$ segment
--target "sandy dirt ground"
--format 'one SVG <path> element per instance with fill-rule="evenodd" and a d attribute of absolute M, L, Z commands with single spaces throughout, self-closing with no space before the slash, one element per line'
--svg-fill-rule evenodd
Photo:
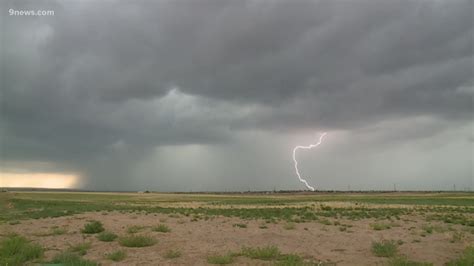
<path fill-rule="evenodd" d="M 340 231 L 340 226 L 322 224 L 318 222 L 296 223 L 293 230 L 284 229 L 286 222 L 272 223 L 256 220 L 247 221 L 236 218 L 216 217 L 206 220 L 192 221 L 192 217 L 181 216 L 177 217 L 164 214 L 147 214 L 108 212 L 95 212 L 71 216 L 33 220 L 25 220 L 16 225 L 0 224 L 0 230 L 4 236 L 8 233 L 18 233 L 42 245 L 46 250 L 45 255 L 47 260 L 72 245 L 87 242 L 92 244 L 84 258 L 98 262 L 102 265 L 207 265 L 207 256 L 215 254 L 225 254 L 229 252 L 238 252 L 243 246 L 256 247 L 275 245 L 284 253 L 295 253 L 305 258 L 335 263 L 337 265 L 386 265 L 387 259 L 374 256 L 371 251 L 372 242 L 383 240 L 404 241 L 399 247 L 400 254 L 407 256 L 411 260 L 434 263 L 434 265 L 442 265 L 448 261 L 458 257 L 466 246 L 474 243 L 473 235 L 467 231 L 459 241 L 452 241 L 453 230 L 440 233 L 435 232 L 421 237 L 422 226 L 427 223 L 423 218 L 414 216 L 404 217 L 392 228 L 379 231 L 373 230 L 370 225 L 377 221 L 370 219 L 355 221 L 339 219 L 339 223 L 350 225 L 346 231 Z M 120 246 L 117 240 L 110 242 L 101 242 L 93 235 L 82 234 L 80 230 L 89 220 L 98 220 L 104 224 L 105 229 L 121 236 L 126 235 L 128 226 L 145 226 L 137 233 L 154 237 L 158 242 L 151 247 L 129 248 Z M 119 263 L 105 259 L 105 254 L 119 250 L 126 250 L 127 258 Z M 235 260 L 234 265 L 271 265 L 268 262 L 241 257 Z M 154 232 L 150 228 L 159 224 L 165 224 L 171 228 L 171 232 L 166 233 Z M 170 250 L 180 250 L 181 257 L 167 260 L 163 255 Z M 54 227 L 65 228 L 66 234 L 43 236 Z M 462 232 L 462 226 L 453 225 L 454 230 Z M 247 224 L 246 228 L 235 227 L 237 223 Z M 431 225 L 447 226 L 446 224 L 431 222 Z M 266 230 L 258 227 L 263 224 L 267 225 Z M 409 222 L 402 220 L 409 218 Z"/>

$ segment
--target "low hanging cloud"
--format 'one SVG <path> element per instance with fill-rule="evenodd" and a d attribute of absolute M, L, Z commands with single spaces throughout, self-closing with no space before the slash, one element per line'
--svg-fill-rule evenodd
<path fill-rule="evenodd" d="M 287 181 L 292 166 L 270 167 L 267 162 L 284 161 L 297 136 L 312 134 L 316 131 L 345 132 L 340 138 L 354 138 L 372 149 L 364 151 L 369 159 L 373 153 L 385 151 L 395 154 L 399 143 L 415 143 L 412 151 L 406 150 L 407 156 L 431 156 L 429 151 L 423 151 L 423 141 L 450 135 L 455 139 L 446 141 L 448 156 L 469 156 L 473 138 L 468 125 L 472 125 L 473 69 L 473 21 L 471 1 L 390 1 L 375 3 L 371 1 L 340 2 L 324 1 L 151 1 L 94 2 L 8 1 L 1 8 L 20 10 L 55 10 L 55 16 L 35 17 L 2 15 L 4 33 L 1 50 L 2 66 L 0 98 L 1 159 L 4 170 L 21 166 L 35 171 L 38 162 L 47 162 L 56 171 L 73 171 L 82 174 L 82 186 L 93 188 L 122 189 L 142 187 L 165 187 L 171 190 L 186 190 L 199 183 L 203 189 L 246 189 L 244 184 L 253 184 L 259 188 L 273 188 L 272 179 L 283 187 L 299 187 L 295 180 Z M 468 158 L 462 157 L 463 165 L 448 163 L 447 168 L 458 176 L 438 177 L 441 183 L 453 178 L 467 186 L 473 181 Z M 197 166 L 211 169 L 187 179 L 173 167 L 157 169 L 151 165 L 168 160 L 168 165 L 190 164 L 190 160 L 204 161 Z M 181 159 L 190 145 L 197 145 L 202 153 L 213 151 L 206 161 L 198 155 L 184 163 Z M 357 143 L 346 141 L 332 155 L 360 149 Z M 162 152 L 170 147 L 183 151 L 165 159 Z M 232 152 L 233 165 L 217 159 Z M 427 176 L 438 170 L 427 165 Z M 180 177 L 184 181 L 178 185 L 171 179 Z M 270 154 L 276 145 L 280 155 Z M 329 168 L 324 170 L 327 176 L 332 175 Z M 408 170 L 401 179 L 406 179 L 410 174 Z M 158 179 L 144 177 L 157 174 Z"/>

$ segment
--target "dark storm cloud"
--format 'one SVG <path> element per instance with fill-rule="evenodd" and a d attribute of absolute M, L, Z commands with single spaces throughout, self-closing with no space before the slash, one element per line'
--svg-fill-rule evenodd
<path fill-rule="evenodd" d="M 58 162 L 97 175 L 107 175 L 100 158 L 107 157 L 111 167 L 118 164 L 124 168 L 146 156 L 155 146 L 230 142 L 242 130 L 262 129 L 267 131 L 309 128 L 351 130 L 380 123 L 388 119 L 408 119 L 419 115 L 459 124 L 470 121 L 472 112 L 472 89 L 473 83 L 473 1 L 437 1 L 199 1 L 107 1 L 95 2 L 11 1 L 3 5 L 6 9 L 54 9 L 55 17 L 13 17 L 2 11 L 3 37 L 1 50 L 2 68 L 1 111 L 2 161 L 42 160 Z M 446 126 L 432 126 L 437 131 L 445 130 Z"/>

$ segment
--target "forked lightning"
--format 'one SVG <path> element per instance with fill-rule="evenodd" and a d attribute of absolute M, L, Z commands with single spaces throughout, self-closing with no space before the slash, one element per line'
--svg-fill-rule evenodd
<path fill-rule="evenodd" d="M 315 144 L 311 144 L 307 146 L 296 146 L 293 150 L 293 159 L 295 167 L 295 170 L 299 180 L 306 185 L 306 187 L 312 191 L 316 190 L 315 189 L 314 187 L 310 186 L 306 180 L 302 178 L 299 172 L 298 167 L 298 163 L 296 159 L 296 151 L 299 149 L 310 149 L 315 148 L 321 144 L 324 137 L 327 133 L 325 132 L 321 134 L 317 143 Z"/>

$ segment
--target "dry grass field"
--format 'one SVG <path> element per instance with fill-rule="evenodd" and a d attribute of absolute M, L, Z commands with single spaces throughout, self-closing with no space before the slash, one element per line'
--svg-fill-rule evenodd
<path fill-rule="evenodd" d="M 375 193 L 227 194 L 110 193 L 48 192 L 6 192 L 0 194 L 0 265 L 11 265 L 187 265 L 231 264 L 236 265 L 474 265 L 474 193 Z"/>

